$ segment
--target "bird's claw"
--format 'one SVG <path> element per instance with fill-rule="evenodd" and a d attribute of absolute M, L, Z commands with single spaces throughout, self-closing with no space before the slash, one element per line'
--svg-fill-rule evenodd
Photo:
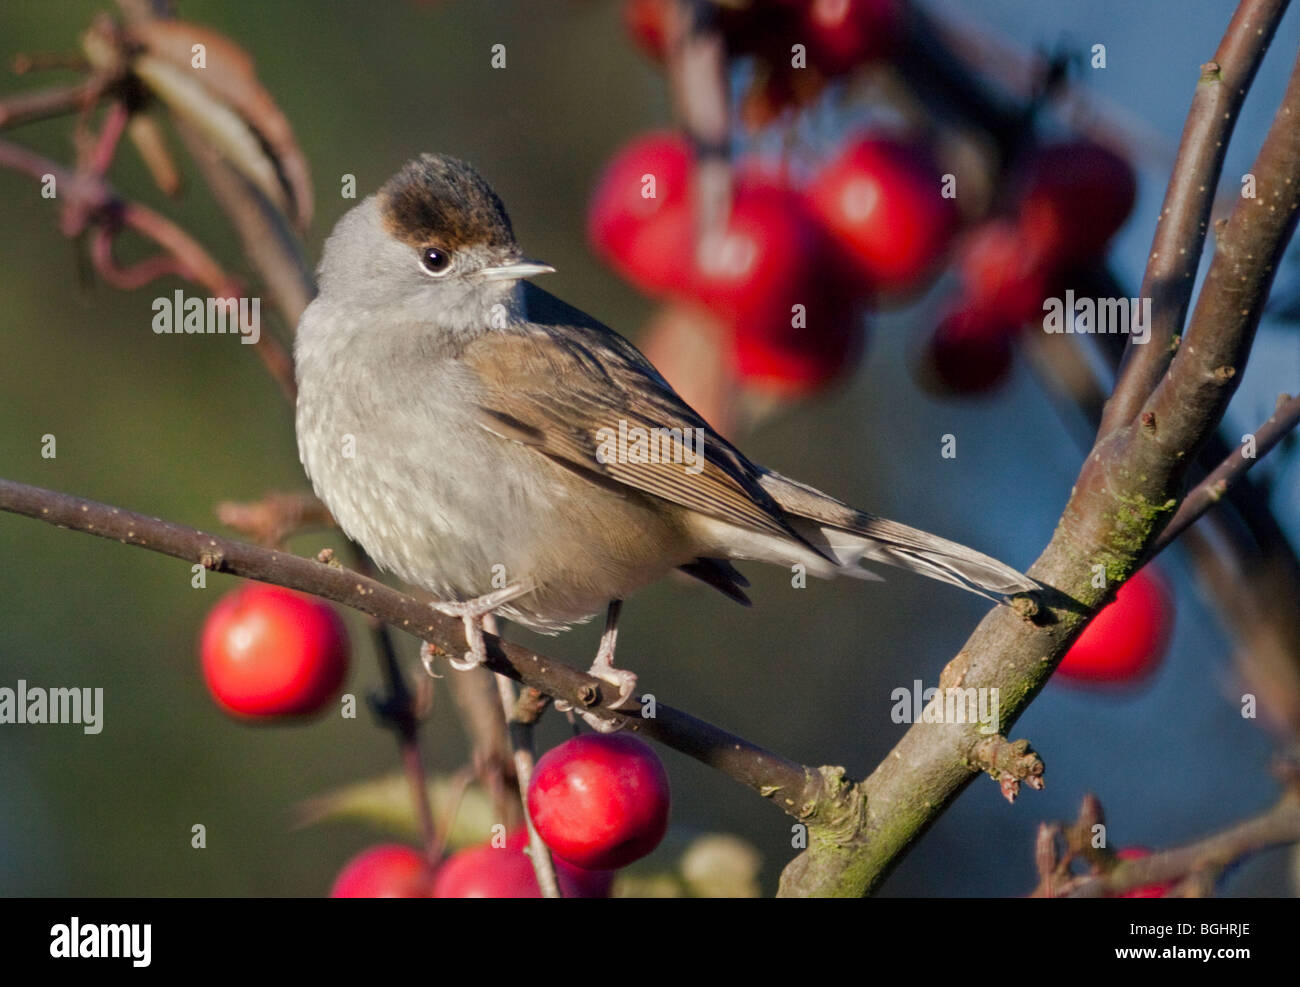
<path fill-rule="evenodd" d="M 619 690 L 617 698 L 612 702 L 607 704 L 608 709 L 621 710 L 635 694 L 638 679 L 636 674 L 630 670 L 615 668 L 598 662 L 589 670 L 589 674 L 613 686 Z"/>
<path fill-rule="evenodd" d="M 467 671 L 482 665 L 488 660 L 483 629 L 483 620 L 504 604 L 528 591 L 528 585 L 515 583 L 491 593 L 466 601 L 430 601 L 431 609 L 448 616 L 457 617 L 463 619 L 465 635 L 469 648 L 461 659 L 448 656 L 448 662 L 456 671 Z M 426 669 L 431 673 L 431 650 L 426 656 L 426 649 L 422 648 L 421 657 Z"/>
<path fill-rule="evenodd" d="M 435 670 L 433 661 L 435 653 L 433 648 L 427 641 L 422 641 L 420 649 L 420 660 L 427 674 L 433 678 L 442 678 Z"/>

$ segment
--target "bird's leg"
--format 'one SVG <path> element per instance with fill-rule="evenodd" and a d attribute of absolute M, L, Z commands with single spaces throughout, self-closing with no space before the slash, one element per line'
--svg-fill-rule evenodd
<path fill-rule="evenodd" d="M 454 669 L 462 671 L 476 667 L 484 663 L 487 657 L 483 628 L 484 619 L 502 605 L 527 593 L 531 587 L 526 583 L 513 583 L 503 588 L 467 601 L 432 601 L 429 605 L 435 610 L 446 615 L 462 618 L 469 649 L 462 659 L 448 658 L 448 662 Z M 432 675 L 433 651 L 426 641 L 421 648 L 421 659 L 427 671 Z"/>
<path fill-rule="evenodd" d="M 637 682 L 637 675 L 629 670 L 615 668 L 613 664 L 618 632 L 618 621 L 622 605 L 622 600 L 612 600 L 608 607 L 605 627 L 595 659 L 589 671 L 591 675 L 616 686 L 620 691 L 617 701 L 610 704 L 610 708 L 619 708 L 633 695 Z"/>
<path fill-rule="evenodd" d="M 591 675 L 613 685 L 619 689 L 619 694 L 615 701 L 608 704 L 609 709 L 621 709 L 634 693 L 637 682 L 636 673 L 614 667 L 613 663 L 617 638 L 617 626 L 622 604 L 621 599 L 610 602 L 607 612 L 606 623 L 596 657 L 589 671 Z M 612 733 L 622 728 L 622 722 L 605 718 L 590 710 L 574 710 L 593 729 L 602 733 Z M 567 702 L 556 700 L 554 704 L 557 711 L 566 712 L 574 708 Z"/>

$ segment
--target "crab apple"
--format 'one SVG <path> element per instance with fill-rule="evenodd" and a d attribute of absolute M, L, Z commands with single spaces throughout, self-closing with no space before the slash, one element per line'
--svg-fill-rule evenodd
<path fill-rule="evenodd" d="M 787 188 L 750 177 L 739 180 L 725 229 L 706 237 L 697 256 L 692 295 L 730 328 L 732 359 L 739 375 L 751 383 L 768 384 L 796 394 L 815 389 L 847 371 L 861 354 L 864 330 L 857 289 L 799 194 Z"/>
<path fill-rule="evenodd" d="M 800 27 L 807 40 L 809 61 L 826 75 L 833 76 L 848 72 L 860 64 L 887 54 L 895 45 L 903 26 L 903 0 L 804 0 L 801 9 Z"/>
<path fill-rule="evenodd" d="M 221 598 L 206 618 L 200 637 L 201 664 L 207 686 L 220 706 L 230 713 L 247 717 L 307 715 L 319 711 L 338 691 L 347 673 L 349 648 L 346 629 L 339 615 L 324 601 L 277 586 L 251 582 Z"/>
<path fill-rule="evenodd" d="M 1132 211 L 1136 196 L 1136 176 L 1130 163 L 1110 149 L 1085 139 L 1047 145 L 1035 150 L 1027 165 L 1018 211 L 1018 225 L 1025 239 L 1036 249 L 1056 259 L 1063 267 L 1095 261 Z"/>
<path fill-rule="evenodd" d="M 676 0 L 625 0 L 622 10 L 625 30 L 637 46 L 655 61 L 663 62 L 667 55 L 670 20 L 676 13 Z"/>
<path fill-rule="evenodd" d="M 1002 323 L 1013 329 L 1042 318 L 1044 298 L 1049 294 L 1052 283 L 1049 258 L 1035 251 L 1012 222 L 999 219 L 984 224 L 970 234 L 960 246 L 957 266 L 962 281 L 967 306 L 982 313 L 988 320 Z"/>
<path fill-rule="evenodd" d="M 1150 567 L 1138 572 L 1120 587 L 1115 599 L 1096 615 L 1073 644 L 1058 667 L 1057 673 L 1065 679 L 1078 682 L 1119 684 L 1136 682 L 1150 675 L 1158 667 L 1166 652 L 1171 634 L 1174 614 L 1173 600 L 1165 581 Z"/>
<path fill-rule="evenodd" d="M 735 328 L 731 334 L 730 351 L 733 372 L 750 390 L 766 392 L 779 399 L 801 398 L 815 393 L 842 377 L 859 362 L 865 349 L 867 329 L 863 299 L 847 291 L 835 278 L 819 276 L 811 282 L 807 304 L 783 322 Z"/>
<path fill-rule="evenodd" d="M 618 868 L 641 858 L 657 846 L 667 829 L 670 802 L 668 778 L 661 762 L 649 746 L 637 738 L 621 734 L 580 735 L 550 750 L 537 763 L 527 791 L 527 808 L 538 833 L 559 859 L 589 869 Z"/>
<path fill-rule="evenodd" d="M 350 860 L 336 877 L 329 896 L 333 898 L 406 898 L 431 897 L 433 871 L 424 855 L 412 848 L 401 844 L 386 844 L 369 848 Z"/>
<path fill-rule="evenodd" d="M 1156 898 L 1165 897 L 1174 887 L 1174 883 L 1163 883 L 1137 887 L 1116 895 L 1120 898 Z M 1118 850 L 1116 856 L 1120 860 L 1140 859 L 1151 855 L 1152 851 L 1144 847 L 1129 847 Z"/>
<path fill-rule="evenodd" d="M 693 234 L 689 196 L 692 156 L 686 141 L 677 135 L 658 133 L 636 139 L 616 154 L 599 179 L 588 212 L 588 236 L 596 251 L 629 281 L 651 295 L 683 287 L 690 277 Z"/>
<path fill-rule="evenodd" d="M 504 846 L 482 845 L 465 849 L 454 854 L 439 866 L 433 881 L 432 898 L 542 898 L 531 859 L 524 851 L 528 841 L 527 830 L 519 829 L 508 835 Z M 567 898 L 607 898 L 613 879 L 613 871 L 580 868 L 558 858 L 553 858 L 561 894 Z"/>
<path fill-rule="evenodd" d="M 942 179 L 923 144 L 868 137 L 850 143 L 815 176 L 806 193 L 812 208 L 864 278 L 884 292 L 902 291 L 914 287 L 935 271 L 952 239 L 957 217 L 954 200 L 942 197 Z"/>
<path fill-rule="evenodd" d="M 941 394 L 972 395 L 991 391 L 1007 377 L 1012 367 L 1014 356 L 1012 341 L 1017 328 L 977 308 L 967 306 L 950 311 L 940 322 L 927 342 L 919 370 L 920 382 L 930 391 Z"/>

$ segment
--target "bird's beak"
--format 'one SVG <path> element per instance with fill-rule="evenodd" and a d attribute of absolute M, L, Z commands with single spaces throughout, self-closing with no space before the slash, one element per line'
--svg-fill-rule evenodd
<path fill-rule="evenodd" d="M 478 278 L 483 281 L 518 280 L 555 272 L 553 266 L 527 259 L 521 259 L 505 265 L 483 268 L 478 273 Z"/>

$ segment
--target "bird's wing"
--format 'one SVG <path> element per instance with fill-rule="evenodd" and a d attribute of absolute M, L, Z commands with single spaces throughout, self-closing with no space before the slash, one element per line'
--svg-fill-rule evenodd
<path fill-rule="evenodd" d="M 492 433 L 530 447 L 558 463 L 623 492 L 635 490 L 722 520 L 807 543 L 787 522 L 780 507 L 760 483 L 762 473 L 686 404 L 646 359 L 628 341 L 548 295 L 541 305 L 531 306 L 527 325 L 485 334 L 467 345 L 461 357 L 474 369 L 483 388 L 479 404 L 481 425 Z M 657 437 L 650 445 L 636 445 L 641 434 Z"/>

